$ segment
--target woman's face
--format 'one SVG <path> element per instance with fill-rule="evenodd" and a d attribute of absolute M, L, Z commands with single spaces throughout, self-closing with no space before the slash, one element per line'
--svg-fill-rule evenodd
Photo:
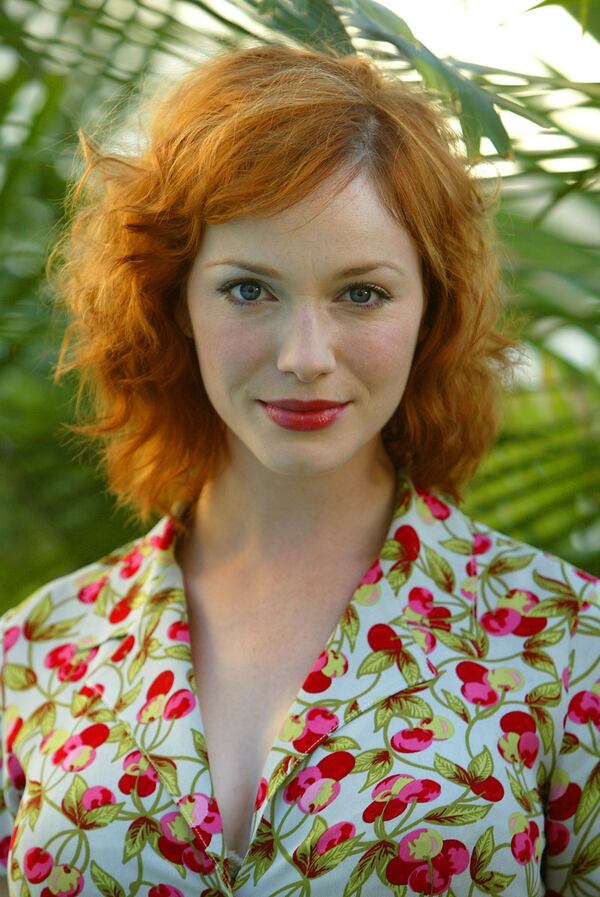
<path fill-rule="evenodd" d="M 408 234 L 387 212 L 368 179 L 361 175 L 335 196 L 328 199 L 331 185 L 325 184 L 299 204 L 271 217 L 242 217 L 206 227 L 200 251 L 194 261 L 187 287 L 187 305 L 193 333 L 179 314 L 180 325 L 194 338 L 203 382 L 212 405 L 226 426 L 233 461 L 238 451 L 247 451 L 271 471 L 291 475 L 318 474 L 341 466 L 361 452 L 374 457 L 381 451 L 381 430 L 394 413 L 402 397 L 411 366 L 424 305 L 418 254 Z M 292 398 L 308 401 L 318 399 L 349 403 L 339 417 L 326 428 L 304 431 L 288 429 L 273 421 L 262 403 Z"/>

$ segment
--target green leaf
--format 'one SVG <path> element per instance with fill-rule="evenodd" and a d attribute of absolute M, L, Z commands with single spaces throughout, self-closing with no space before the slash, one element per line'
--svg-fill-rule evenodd
<path fill-rule="evenodd" d="M 341 623 L 342 631 L 348 639 L 351 649 L 354 650 L 356 643 L 356 639 L 358 635 L 360 626 L 359 617 L 353 604 L 349 604 L 344 612 Z"/>
<path fill-rule="evenodd" d="M 600 866 L 600 832 L 588 843 L 575 859 L 571 868 L 572 875 L 578 877 L 582 877 L 587 875 Z"/>
<path fill-rule="evenodd" d="M 501 576 L 508 573 L 524 569 L 530 565 L 534 559 L 534 553 L 526 555 L 516 555 L 498 554 L 490 563 L 487 569 L 488 574 L 494 576 Z"/>
<path fill-rule="evenodd" d="M 393 665 L 395 659 L 393 653 L 385 650 L 377 650 L 366 656 L 360 665 L 356 675 L 360 677 L 364 675 L 368 675 L 379 674 Z"/>
<path fill-rule="evenodd" d="M 424 819 L 439 825 L 466 825 L 484 818 L 491 808 L 492 804 L 483 805 L 473 804 L 463 804 L 456 803 L 436 808 L 425 815 Z"/>
<path fill-rule="evenodd" d="M 26 690 L 32 687 L 37 681 L 37 677 L 33 669 L 20 664 L 7 663 L 2 670 L 2 678 L 4 683 L 9 689 L 16 690 Z"/>
<path fill-rule="evenodd" d="M 457 784 L 470 787 L 471 779 L 467 771 L 455 762 L 436 753 L 434 757 L 434 768 L 441 776 Z"/>
<path fill-rule="evenodd" d="M 495 897 L 508 887 L 515 877 L 515 874 L 507 874 L 494 871 L 481 873 L 476 882 L 478 888 L 483 891 L 491 894 Z"/>
<path fill-rule="evenodd" d="M 454 537 L 441 541 L 441 545 L 453 553 L 465 556 L 471 556 L 473 552 L 473 546 L 472 541 L 455 537 Z"/>
<path fill-rule="evenodd" d="M 598 812 L 600 805 L 600 761 L 592 770 L 586 782 L 582 787 L 582 792 L 575 816 L 574 825 L 575 832 L 578 833 L 585 822 L 594 811 Z"/>
<path fill-rule="evenodd" d="M 484 747 L 481 752 L 472 759 L 468 765 L 468 770 L 474 778 L 481 780 L 488 778 L 493 773 L 494 767 L 492 756 L 488 748 Z"/>
<path fill-rule="evenodd" d="M 135 856 L 140 854 L 149 841 L 154 847 L 162 833 L 160 825 L 156 820 L 146 816 L 139 816 L 129 826 L 125 838 L 123 849 L 122 862 L 125 863 Z"/>
<path fill-rule="evenodd" d="M 426 544 L 425 548 L 427 563 L 427 573 L 442 590 L 450 594 L 454 592 L 455 588 L 455 579 L 453 571 L 448 561 L 428 546 Z"/>
<path fill-rule="evenodd" d="M 343 893 L 343 897 L 354 897 L 360 893 L 363 885 L 371 875 L 374 870 L 381 866 L 387 866 L 390 859 L 397 855 L 397 845 L 389 841 L 379 841 L 365 852 L 360 858 L 357 864 L 353 870 L 347 882 Z"/>
<path fill-rule="evenodd" d="M 561 686 L 559 682 L 554 682 L 550 683 L 543 683 L 535 687 L 527 694 L 525 699 L 527 704 L 542 706 L 555 706 L 559 704 L 561 696 Z"/>
<path fill-rule="evenodd" d="M 90 865 L 91 876 L 94 883 L 103 897 L 125 897 L 125 893 L 121 885 L 92 859 Z"/>
<path fill-rule="evenodd" d="M 468 724 L 470 721 L 470 714 L 468 708 L 462 700 L 452 693 L 445 689 L 442 689 L 444 697 L 450 709 L 461 719 Z"/>
<path fill-rule="evenodd" d="M 348 736 L 343 736 L 343 735 L 328 739 L 320 744 L 320 747 L 329 751 L 335 751 L 342 750 L 347 751 L 356 750 L 360 750 L 360 744 L 354 739 Z"/>
<path fill-rule="evenodd" d="M 545 652 L 541 650 L 525 650 L 522 655 L 523 659 L 526 663 L 534 668 L 550 674 L 554 677 L 558 676 L 553 659 Z"/>
<path fill-rule="evenodd" d="M 472 852 L 470 863 L 470 870 L 472 879 L 477 881 L 483 871 L 489 865 L 495 849 L 495 845 L 493 831 L 493 826 L 489 826 L 478 839 Z"/>

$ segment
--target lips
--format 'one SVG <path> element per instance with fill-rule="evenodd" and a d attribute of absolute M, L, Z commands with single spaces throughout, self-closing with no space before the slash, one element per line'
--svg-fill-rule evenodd
<path fill-rule="evenodd" d="M 320 411 L 332 408 L 343 407 L 348 402 L 336 402 L 325 400 L 317 400 L 305 401 L 293 399 L 282 399 L 284 400 L 264 401 L 260 400 L 262 404 L 269 405 L 288 410 L 300 412 L 311 412 Z"/>

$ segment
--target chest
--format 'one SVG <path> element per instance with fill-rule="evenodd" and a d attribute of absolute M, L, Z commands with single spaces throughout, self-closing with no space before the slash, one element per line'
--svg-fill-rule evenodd
<path fill-rule="evenodd" d="M 221 815 L 226 846 L 243 856 L 247 849 L 253 812 L 262 771 L 270 749 L 297 694 L 349 601 L 360 575 L 352 571 L 349 577 L 332 576 L 317 587 L 309 582 L 295 583 L 294 591 L 281 589 L 262 604 L 254 598 L 245 603 L 242 583 L 223 580 L 186 585 L 192 658 L 214 792 Z"/>

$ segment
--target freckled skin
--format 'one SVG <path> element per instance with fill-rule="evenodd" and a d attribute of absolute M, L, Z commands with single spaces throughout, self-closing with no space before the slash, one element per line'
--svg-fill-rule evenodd
<path fill-rule="evenodd" d="M 386 210 L 368 179 L 362 174 L 331 199 L 331 185 L 324 185 L 296 206 L 266 218 L 237 218 L 207 227 L 188 281 L 187 300 L 190 322 L 186 325 L 195 342 L 202 376 L 209 399 L 227 427 L 233 460 L 253 468 L 247 453 L 274 473 L 309 476 L 339 467 L 361 453 L 365 462 L 380 453 L 380 432 L 399 404 L 409 375 L 423 309 L 423 297 L 418 254 L 407 232 Z M 309 399 L 318 398 L 353 402 L 333 427 L 308 434 L 285 431 L 269 420 L 257 401 L 289 397 Z M 260 307 L 243 308 L 230 304 L 217 288 L 238 277 L 261 284 Z M 356 281 L 384 287 L 393 300 L 370 312 L 359 307 L 361 297 L 347 287 Z M 384 267 L 358 276 L 336 277 L 338 271 L 373 259 L 402 267 L 404 275 Z M 238 258 L 275 268 L 282 277 L 268 277 L 230 265 L 214 267 L 216 260 Z M 234 296 L 250 305 L 247 288 L 234 287 Z M 373 291 L 367 305 L 378 301 Z"/>

